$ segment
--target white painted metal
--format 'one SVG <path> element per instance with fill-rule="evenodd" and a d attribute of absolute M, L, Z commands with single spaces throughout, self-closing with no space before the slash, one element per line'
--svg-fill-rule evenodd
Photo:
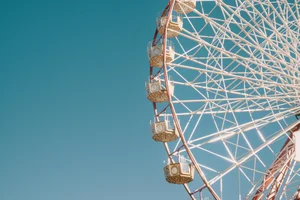
<path fill-rule="evenodd" d="M 269 167 L 277 157 L 285 141 L 292 139 L 289 132 L 293 126 L 299 123 L 295 117 L 300 111 L 300 70 L 299 66 L 300 52 L 300 32 L 299 28 L 300 10 L 299 0 L 292 1 L 266 0 L 262 1 L 248 0 L 222 0 L 209 1 L 199 0 L 195 9 L 190 13 L 182 13 L 183 28 L 176 38 L 172 39 L 176 49 L 173 61 L 166 64 L 166 70 L 154 69 L 151 77 L 163 84 L 167 82 L 172 84 L 168 87 L 171 99 L 169 103 L 173 106 L 174 110 L 166 105 L 156 104 L 156 114 L 160 117 L 171 117 L 180 121 L 179 132 L 186 142 L 186 146 L 181 138 L 170 144 L 165 144 L 169 157 L 176 159 L 180 155 L 184 155 L 193 163 L 193 158 L 187 155 L 189 150 L 192 154 L 202 172 L 197 176 L 204 176 L 211 187 L 221 199 L 252 199 L 268 171 Z M 296 153 L 289 166 L 273 171 L 275 177 L 282 170 L 287 168 L 287 174 L 281 185 L 277 199 L 292 199 L 300 183 L 300 164 L 294 160 L 300 160 L 300 132 L 294 135 Z M 189 184 L 189 195 L 200 191 L 209 197 L 209 192 L 203 180 L 195 178 L 194 182 Z M 262 199 L 266 199 L 271 189 L 270 187 L 261 193 Z M 166 79 L 165 76 L 172 76 L 172 80 Z M 175 94 L 173 84 L 177 88 Z"/>
<path fill-rule="evenodd" d="M 299 130 L 295 132 L 294 131 L 295 146 L 295 157 L 294 159 L 299 162 L 300 162 L 300 130 Z"/>

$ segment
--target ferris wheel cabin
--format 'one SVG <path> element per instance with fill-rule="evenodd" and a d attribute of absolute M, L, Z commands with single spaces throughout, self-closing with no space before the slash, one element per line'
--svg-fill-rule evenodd
<path fill-rule="evenodd" d="M 170 142 L 176 140 L 179 136 L 178 132 L 176 128 L 171 127 L 170 123 L 167 121 L 163 121 L 159 122 L 155 122 L 152 124 L 151 125 L 151 129 L 153 141 L 154 140 L 158 142 Z"/>
<path fill-rule="evenodd" d="M 298 130 L 293 133 L 294 137 L 295 153 L 295 155 L 294 160 L 298 162 L 300 162 L 300 130 Z"/>
<path fill-rule="evenodd" d="M 150 63 L 151 66 L 161 68 L 163 67 L 163 50 L 164 42 L 165 41 L 161 40 L 155 44 L 153 44 L 153 41 L 149 42 L 148 47 L 148 56 Z M 169 63 L 173 61 L 175 56 L 175 48 L 173 42 L 168 40 L 166 43 L 166 62 Z"/>
<path fill-rule="evenodd" d="M 185 13 L 189 13 L 193 11 L 196 6 L 196 0 L 180 0 L 176 1 L 176 2 L 174 6 L 174 10 L 178 13 L 182 13 L 181 14 Z"/>
<path fill-rule="evenodd" d="M 173 12 L 175 13 L 171 13 L 170 19 L 168 24 L 167 25 L 167 20 L 168 16 L 166 15 L 161 16 L 161 14 L 158 15 L 157 20 L 157 29 L 160 35 L 163 35 L 165 31 L 165 30 L 167 26 L 168 31 L 167 32 L 167 37 L 170 38 L 177 37 L 182 30 L 183 26 L 183 22 L 182 18 L 179 13 Z"/>
<path fill-rule="evenodd" d="M 169 164 L 164 167 L 164 172 L 166 180 L 170 183 L 177 184 L 185 184 L 190 182 L 193 181 L 194 177 L 194 166 L 192 166 L 191 164 L 183 163 L 182 163 L 178 162 L 180 163 Z"/>
<path fill-rule="evenodd" d="M 147 98 L 152 102 L 156 102 L 160 103 L 163 102 L 167 102 L 168 100 L 168 96 L 166 88 L 159 79 L 158 81 L 155 81 L 149 82 L 147 86 L 146 85 Z M 169 87 L 170 95 L 173 95 L 174 91 L 174 85 L 171 83 L 169 83 Z"/>

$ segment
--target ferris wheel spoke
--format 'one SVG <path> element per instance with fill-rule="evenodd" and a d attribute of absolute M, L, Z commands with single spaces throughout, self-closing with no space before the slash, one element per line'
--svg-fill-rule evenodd
<path fill-rule="evenodd" d="M 181 100 L 175 100 L 171 102 L 176 103 L 193 103 L 206 102 L 204 103 L 211 102 L 217 102 L 232 101 L 235 103 L 237 103 L 243 101 L 248 101 L 255 102 L 252 100 L 274 100 L 278 101 L 278 100 L 291 98 L 293 97 L 289 96 L 270 96 L 264 97 L 257 95 L 259 96 L 250 96 L 247 98 L 232 98 L 212 99 L 205 99 Z M 295 96 L 292 98 L 296 97 L 298 98 L 300 96 Z M 285 102 L 287 103 L 291 102 L 289 101 L 290 102 Z"/>
<path fill-rule="evenodd" d="M 236 58 L 238 54 L 234 54 L 234 55 L 230 52 L 230 49 L 228 50 L 226 50 L 222 47 L 217 47 L 212 45 L 205 45 L 207 44 L 206 41 L 203 40 L 199 41 L 197 41 L 206 47 L 207 46 L 210 48 L 208 49 L 214 49 L 214 50 L 232 57 L 232 58 Z M 247 50 L 248 49 L 243 48 L 244 52 L 247 52 L 250 57 L 252 53 Z M 241 44 L 236 42 L 233 40 L 235 44 L 236 45 L 241 47 Z M 260 62 L 262 61 L 257 60 L 257 58 L 252 56 L 253 60 Z M 260 66 L 264 66 L 264 64 L 263 63 L 259 63 Z M 254 64 L 258 65 L 258 63 L 253 63 L 253 61 L 252 60 L 252 64 Z M 256 51 L 262 50 L 260 49 L 256 49 Z M 237 62 L 240 64 L 242 64 L 242 63 L 238 62 L 238 59 L 236 62 Z M 250 69 L 250 71 L 254 72 L 254 73 L 256 72 Z M 185 35 L 183 34 L 181 33 L 182 37 L 183 36 Z M 238 57 L 242 59 L 243 58 L 245 57 L 243 57 Z M 281 67 L 279 68 L 275 68 L 278 69 L 282 69 Z M 273 70 L 270 70 L 274 72 L 274 68 Z M 188 35 L 192 35 L 191 33 Z M 255 48 L 253 45 L 251 46 Z M 227 53 L 228 53 L 229 52 L 231 53 L 227 54 L 226 54 Z M 214 56 L 213 59 L 215 59 L 214 57 L 216 56 Z M 224 52 L 224 51 L 227 52 L 225 53 Z M 245 64 L 243 62 L 244 66 Z M 269 68 L 268 68 L 266 69 L 271 69 Z M 282 71 L 283 70 L 279 71 L 282 72 Z M 184 36 L 186 36 L 187 38 L 187 35 Z M 241 51 L 240 49 L 239 51 Z M 282 62 L 284 62 L 283 60 Z M 201 42 L 202 41 L 202 44 Z M 209 53 L 209 50 L 208 51 Z"/>
<path fill-rule="evenodd" d="M 290 22 L 289 17 L 290 19 L 289 15 L 290 13 L 293 22 L 295 23 L 293 24 L 297 24 L 299 20 L 299 19 L 295 14 L 296 11 L 297 13 L 297 9 L 295 9 L 297 6 L 297 4 L 296 4 L 292 6 L 290 6 L 290 4 L 286 2 L 283 3 L 285 3 L 285 7 L 287 10 L 286 14 L 285 19 L 286 20 L 289 22 Z M 294 35 L 293 34 L 294 38 L 297 38 L 297 34 L 299 33 L 293 31 L 296 31 L 294 30 L 289 27 L 288 31 L 289 30 L 292 31 Z M 283 10 L 279 6 L 280 11 L 279 13 L 283 12 Z M 293 28 L 296 29 L 296 27 Z"/>
<path fill-rule="evenodd" d="M 195 115 L 190 115 L 190 116 L 187 122 L 184 126 L 184 129 L 182 130 L 183 134 L 184 134 L 189 126 L 189 125 L 191 121 Z M 180 150 L 179 146 L 181 143 L 181 140 L 179 140 L 177 141 L 172 153 L 178 152 Z M 181 144 L 181 148 L 183 147 Z"/>
<path fill-rule="evenodd" d="M 220 140 L 222 138 L 228 138 L 238 134 L 241 129 L 246 132 L 246 131 L 250 131 L 256 128 L 260 128 L 266 126 L 264 125 L 270 124 L 274 122 L 277 122 L 277 119 L 281 119 L 286 118 L 292 113 L 293 113 L 295 109 L 290 109 L 290 110 L 278 113 L 274 115 L 269 114 L 269 115 L 263 117 L 255 120 L 227 128 L 226 128 L 221 131 L 208 134 L 204 137 L 194 138 L 195 139 L 189 141 L 189 143 L 191 143 L 195 144 L 195 143 L 205 139 L 210 138 L 210 139 L 206 141 L 198 145 L 201 146 L 207 143 L 216 142 Z"/>
<path fill-rule="evenodd" d="M 252 59 L 243 57 L 230 52 L 224 49 L 210 45 L 210 44 L 202 40 L 195 38 L 192 37 L 182 33 L 179 33 L 180 35 L 188 38 L 195 41 L 201 43 L 199 44 L 204 45 L 212 48 L 215 49 L 224 54 L 227 56 L 230 56 L 234 58 L 237 58 L 236 61 L 238 63 L 242 66 L 246 68 L 252 72 L 256 73 L 251 67 L 250 69 L 247 63 L 251 63 L 263 68 L 275 74 L 290 78 L 290 79 L 294 79 L 295 77 L 289 75 L 284 73 L 281 72 L 283 71 L 277 71 L 273 68 L 268 67 L 258 62 L 256 64 L 257 59 L 255 58 Z M 238 60 L 240 59 L 241 61 Z"/>
<path fill-rule="evenodd" d="M 221 158 L 232 163 L 232 164 L 236 163 L 236 160 L 232 157 L 233 158 L 229 158 L 225 156 L 223 156 L 214 152 L 199 146 L 194 146 L 193 144 L 189 145 L 194 148 L 196 148 L 206 152 L 210 154 L 211 155 Z M 198 163 L 199 167 L 200 166 L 202 165 Z"/>
<path fill-rule="evenodd" d="M 207 101 L 204 103 L 213 103 L 213 106 L 209 109 L 202 109 L 203 106 L 202 106 L 195 110 L 190 112 L 190 114 L 213 114 L 230 113 L 234 112 L 237 113 L 252 112 L 252 113 L 256 112 L 260 112 L 271 111 L 271 110 L 276 111 L 283 111 L 288 109 L 284 107 L 288 104 L 283 102 L 283 103 L 278 106 L 278 108 L 272 108 L 272 106 L 277 106 L 278 102 L 276 99 L 269 104 L 269 106 L 267 102 L 256 102 L 251 100 L 251 105 L 249 105 L 249 101 L 247 106 L 243 107 L 239 105 L 246 105 L 247 101 L 236 101 L 232 103 L 231 103 L 233 107 L 231 109 L 227 109 L 228 104 L 224 98 L 224 103 L 222 104 L 218 104 L 214 102 L 216 101 Z M 184 104 L 184 105 L 188 102 L 181 101 L 174 101 L 175 105 L 177 103 Z M 201 102 L 202 104 L 202 101 L 194 101 L 194 103 L 198 103 Z M 202 112 L 198 112 L 201 108 Z M 177 114 L 181 115 L 181 111 Z M 189 101 L 190 104 L 192 102 L 190 101 Z"/>
<path fill-rule="evenodd" d="M 209 73 L 213 73 L 217 75 L 223 75 L 233 79 L 235 81 L 239 80 L 244 81 L 248 81 L 252 85 L 256 85 L 259 87 L 264 86 L 267 88 L 270 86 L 278 86 L 283 88 L 288 91 L 291 90 L 300 89 L 299 85 L 279 83 L 281 82 L 279 81 L 275 81 L 271 79 L 266 80 L 264 80 L 268 78 L 262 79 L 255 79 L 255 77 L 250 77 L 246 75 L 243 76 L 242 77 L 240 73 L 229 72 L 227 71 L 223 71 L 213 68 L 213 66 L 208 65 L 200 61 L 195 61 L 197 60 L 189 59 L 200 66 L 202 66 L 201 65 L 212 69 L 210 70 L 185 65 L 172 63 L 172 66 L 179 68 L 197 71 L 200 73 L 205 73 L 205 74 Z M 257 76 L 261 75 L 259 74 L 261 73 L 257 72 Z M 195 82 L 195 80 L 191 81 L 188 82 Z M 205 84 L 205 82 L 202 83 Z"/>
<path fill-rule="evenodd" d="M 235 161 L 235 159 L 227 144 L 226 144 L 224 139 L 222 137 L 221 139 L 222 143 L 224 146 L 226 150 L 226 151 L 230 157 L 231 159 Z M 216 129 L 218 133 L 219 131 L 220 133 L 220 130 L 216 121 L 215 116 L 216 115 L 211 115 L 212 118 Z M 208 104 L 210 109 L 212 110 L 211 103 Z M 224 124 L 224 121 L 223 122 Z"/>
<path fill-rule="evenodd" d="M 188 59 L 193 62 L 194 62 L 200 66 L 206 67 L 212 69 L 210 70 L 185 65 L 172 63 L 172 66 L 179 68 L 193 70 L 200 72 L 198 73 L 203 73 L 207 74 L 210 73 L 218 75 L 223 75 L 227 77 L 235 78 L 235 81 L 239 80 L 242 81 L 248 81 L 253 84 L 261 86 L 267 86 L 267 88 L 269 84 L 280 86 L 288 90 L 299 88 L 299 86 L 291 84 L 292 83 L 284 83 L 286 82 L 281 83 L 279 83 L 283 81 L 274 81 L 274 77 L 277 77 L 274 75 L 269 78 L 264 78 L 268 80 L 260 79 L 257 81 L 258 80 L 254 78 L 257 76 L 261 76 L 261 72 L 256 72 L 256 76 L 249 77 L 247 74 L 249 74 L 244 72 L 244 76 L 240 76 L 243 74 L 237 73 L 227 72 L 223 70 L 216 69 L 212 66 L 207 64 L 200 61 L 197 61 L 193 59 Z M 192 81 L 195 82 L 195 80 Z"/>
<path fill-rule="evenodd" d="M 257 31 L 260 29 L 255 29 L 250 23 L 244 20 L 243 22 L 246 24 L 247 24 L 247 26 L 243 25 L 246 26 L 243 28 L 240 27 L 241 30 L 248 35 L 248 37 L 250 40 L 251 38 L 253 42 L 255 42 L 254 37 L 253 40 L 251 36 L 250 38 L 249 35 L 250 34 L 248 34 L 244 31 L 246 27 L 249 27 L 250 27 L 250 31 L 254 31 L 255 30 L 254 34 L 255 32 L 254 36 L 256 36 L 257 33 L 260 34 L 260 37 L 265 39 L 267 38 L 265 34 L 263 32 Z M 257 25 L 257 19 L 253 19 L 253 17 L 250 22 L 256 23 Z M 237 16 L 235 17 L 240 17 L 236 14 L 237 12 L 236 10 L 233 14 Z M 232 17 L 232 15 L 228 13 L 228 16 L 231 17 Z M 283 50 L 281 53 L 282 54 L 286 54 Z M 249 17 L 251 18 L 252 17 L 249 13 Z M 244 19 L 240 18 L 238 19 L 242 20 Z M 273 31 L 271 37 L 274 34 Z M 238 22 L 235 23 L 239 24 Z M 257 26 L 259 27 L 258 24 Z M 239 35 L 241 32 L 238 34 Z"/>
<path fill-rule="evenodd" d="M 190 112 L 188 113 L 190 113 L 194 112 L 187 106 L 186 105 L 185 103 L 180 100 L 174 95 L 172 97 L 174 98 L 176 102 L 180 104 L 188 111 Z"/>
<path fill-rule="evenodd" d="M 232 23 L 232 24 L 237 25 L 240 29 L 241 31 L 236 35 L 246 34 L 248 38 L 249 38 L 254 42 L 255 40 L 256 45 L 261 47 L 264 45 L 268 44 L 268 41 L 264 41 L 260 44 L 258 43 L 260 43 L 259 39 L 265 39 L 267 34 L 265 33 L 259 32 L 262 34 L 257 33 L 256 29 L 252 27 L 246 26 L 248 25 L 242 22 L 237 22 L 233 17 L 234 15 L 229 14 L 231 13 L 227 13 L 229 18 L 233 20 Z M 285 52 L 280 52 L 282 53 L 280 54 L 275 54 L 275 55 L 270 52 L 272 52 L 271 49 L 263 49 L 265 54 L 266 51 L 273 56 L 280 56 L 280 60 L 282 58 L 281 55 L 282 54 L 285 54 Z M 257 20 L 254 18 L 253 18 L 249 21 L 252 22 L 261 23 L 263 19 Z M 274 34 L 273 32 L 269 38 L 271 39 Z M 265 30 L 266 33 L 266 29 L 266 28 L 264 25 L 263 27 Z M 276 50 L 280 50 L 283 51 L 280 49 L 275 49 L 276 52 Z M 247 32 L 246 29 L 249 28 L 249 29 Z M 251 51 L 251 48 L 248 49 Z M 258 51 L 256 50 L 255 50 L 256 52 Z M 251 16 L 250 14 L 249 16 Z"/>
<path fill-rule="evenodd" d="M 281 69 L 280 67 L 279 69 Z M 278 54 L 278 53 L 277 52 L 277 54 Z"/>
<path fill-rule="evenodd" d="M 256 189 L 254 190 L 250 190 L 255 192 L 255 199 L 258 199 L 267 194 L 269 199 L 275 196 L 276 196 L 277 192 L 282 185 L 283 184 L 281 184 L 286 175 L 289 168 L 292 160 L 294 156 L 294 150 L 293 145 L 290 139 L 287 139 L 287 140 L 280 151 L 278 156 L 266 172 L 265 175 L 258 181 L 262 183 L 260 184 L 256 184 Z M 270 185 L 271 187 L 267 193 L 267 189 Z"/>
<path fill-rule="evenodd" d="M 296 161 L 293 161 L 291 165 L 292 166 L 286 180 L 284 184 L 283 191 L 280 197 L 278 198 L 281 199 L 283 198 L 283 195 L 285 195 L 285 197 L 287 197 L 286 194 L 285 190 L 286 192 L 288 184 L 290 182 L 292 173 L 294 170 L 296 163 Z"/>
<path fill-rule="evenodd" d="M 281 18 L 284 17 L 284 13 L 286 13 L 282 10 L 281 6 L 278 6 L 279 10 L 279 13 L 278 11 L 272 4 L 268 2 L 269 5 L 277 16 L 277 18 L 279 18 L 284 26 L 285 26 L 286 30 L 289 31 L 292 36 L 295 37 L 295 35 L 291 32 L 290 31 L 288 24 L 286 22 L 290 20 L 288 19 Z M 283 1 L 284 5 L 287 5 L 284 7 L 289 7 L 287 3 L 288 2 L 284 2 Z M 276 27 L 276 22 L 279 23 L 276 21 L 275 21 L 273 26 L 275 25 Z M 287 40 L 284 37 L 285 41 Z M 265 9 L 264 10 L 265 12 Z"/>
<path fill-rule="evenodd" d="M 268 7 L 268 11 L 265 10 L 265 6 L 267 6 L 267 5 L 262 6 L 261 4 L 261 7 L 265 14 L 265 16 L 261 14 L 260 16 L 262 20 L 259 21 L 262 23 L 255 23 L 262 26 L 264 30 L 265 34 L 267 34 L 267 33 L 266 29 L 267 30 L 270 32 L 272 32 L 272 29 L 268 28 L 265 24 L 265 23 L 267 19 L 267 22 L 271 23 L 272 21 L 276 21 L 276 17 L 278 17 L 273 15 L 275 14 L 271 12 L 270 11 L 269 7 Z M 282 28 L 284 28 L 284 24 L 277 27 L 278 34 L 279 32 L 280 34 L 280 30 L 286 30 Z M 273 18 L 275 19 L 271 20 L 270 17 L 271 16 L 275 16 Z M 282 42 L 284 42 L 280 39 L 282 38 L 277 38 Z M 279 41 L 273 41 L 278 44 Z M 274 33 L 270 34 L 272 35 L 276 34 Z M 267 25 L 269 25 L 268 23 Z M 288 50 L 287 48 L 286 50 Z"/>
<path fill-rule="evenodd" d="M 259 112 L 270 111 L 272 110 L 277 111 L 285 111 L 288 109 L 273 108 L 269 108 L 265 109 L 261 108 L 251 109 L 243 109 L 245 110 L 237 109 L 224 111 L 216 110 L 211 111 L 206 109 L 207 110 L 201 111 L 201 108 L 200 108 L 196 110 L 191 112 L 178 112 L 177 115 L 180 116 L 198 115 L 202 114 L 209 115 L 213 114 L 217 114 L 234 113 L 232 112 L 239 113 Z M 294 116 L 297 112 L 298 114 L 299 110 L 294 109 L 294 112 L 289 113 L 288 117 L 289 116 Z M 172 114 L 168 114 L 165 116 L 172 116 Z"/>
<path fill-rule="evenodd" d="M 179 85 L 188 87 L 191 86 L 195 89 L 197 88 L 202 89 L 208 90 L 212 93 L 216 92 L 215 95 L 222 97 L 220 98 L 207 99 L 187 100 L 173 101 L 173 103 L 181 103 L 212 102 L 216 102 L 231 101 L 235 103 L 237 102 L 244 101 L 248 101 L 253 102 L 256 104 L 255 100 L 259 101 L 261 100 L 265 100 L 276 101 L 286 103 L 290 105 L 294 102 L 292 101 L 297 101 L 298 96 L 295 95 L 297 94 L 287 94 L 283 92 L 278 92 L 276 89 L 275 91 L 270 89 L 270 87 L 266 89 L 265 86 L 264 89 L 266 90 L 270 90 L 271 96 L 270 94 L 269 96 L 267 91 L 264 93 L 268 95 L 261 96 L 261 94 L 256 91 L 260 88 L 256 87 L 252 87 L 253 91 L 254 92 L 248 92 L 248 96 L 243 98 L 239 97 L 235 97 L 227 98 L 225 96 L 221 95 L 217 95 L 218 90 L 219 91 L 225 91 L 225 92 L 233 94 L 242 96 L 246 96 L 247 93 L 241 93 L 233 90 L 228 90 L 212 88 L 205 86 L 200 86 L 197 84 L 193 84 L 185 80 L 185 82 L 172 82 L 176 85 Z M 255 92 L 258 94 L 250 94 L 253 93 Z M 199 89 L 195 91 L 199 92 Z M 286 95 L 287 96 L 282 96 L 282 95 Z M 239 90 L 241 91 L 243 92 L 243 90 Z M 296 100 L 291 100 L 294 99 Z"/>
<path fill-rule="evenodd" d="M 238 166 L 242 165 L 244 163 L 250 158 L 253 156 L 257 156 L 255 157 L 265 166 L 262 161 L 257 155 L 261 150 L 270 145 L 273 141 L 277 139 L 283 135 L 292 128 L 296 125 L 300 123 L 299 121 L 298 121 L 277 134 L 264 143 L 260 146 L 249 153 L 240 159 L 234 164 L 230 167 L 225 170 L 218 175 L 213 178 L 209 180 L 210 184 L 212 185 L 218 181 L 223 177 L 229 173 L 233 170 Z"/>
<path fill-rule="evenodd" d="M 295 195 L 295 189 L 299 187 L 299 180 L 293 181 L 292 181 L 291 177 L 292 173 L 294 178 L 295 177 L 299 178 L 299 168 L 295 170 L 295 163 L 297 161 L 292 161 L 293 157 L 293 153 L 284 164 L 276 166 L 276 168 L 272 169 L 272 174 L 271 171 L 266 171 L 268 172 L 264 175 L 270 178 L 262 179 L 259 180 L 262 182 L 262 185 L 257 184 L 252 188 L 251 192 L 247 195 L 249 197 L 245 199 L 248 199 L 254 197 L 258 198 L 259 197 L 265 197 L 263 196 L 270 198 L 277 196 L 277 192 L 278 194 L 280 187 L 281 189 L 281 194 L 278 199 L 282 199 L 284 195 L 287 199 L 288 195 L 290 198 Z M 269 188 L 264 190 L 260 189 L 263 187 L 267 187 L 272 184 L 273 185 Z M 269 185 L 264 185 L 266 180 L 270 180 L 272 181 L 267 184 Z M 255 191 L 260 191 L 258 192 L 254 194 Z M 290 195 L 287 194 L 287 192 L 290 192 Z M 285 179 L 285 183 L 283 183 L 284 178 Z"/>
<path fill-rule="evenodd" d="M 248 4 L 255 12 L 256 10 L 256 14 L 260 16 L 268 26 L 270 26 L 274 32 L 277 36 L 281 36 L 277 30 L 270 22 L 270 21 L 265 18 L 266 17 L 262 15 L 261 12 L 258 11 L 256 7 L 253 6 L 249 0 L 244 1 L 249 3 Z M 261 33 L 264 38 L 267 39 L 266 35 L 265 35 L 260 31 L 258 31 L 260 28 L 260 27 L 256 22 L 256 20 L 253 20 L 253 22 L 257 28 L 254 27 L 248 22 L 244 19 L 238 15 L 235 16 L 237 17 L 244 22 L 250 27 L 254 30 L 256 30 L 259 32 L 257 33 Z M 293 49 L 293 47 L 282 37 L 278 37 L 281 39 L 285 42 L 286 45 Z M 233 10 L 229 8 L 229 10 L 233 13 L 237 13 Z M 239 1 L 242 6 L 244 4 L 239 0 L 237 1 Z M 224 7 L 227 8 L 228 8 L 225 3 L 224 2 Z M 248 16 L 251 17 L 251 15 Z M 286 54 L 283 52 L 282 52 L 282 53 Z M 273 4 L 268 4 L 271 5 Z M 263 9 L 263 6 L 262 7 Z"/>
<path fill-rule="evenodd" d="M 298 20 L 300 16 L 299 9 L 299 4 L 298 0 L 295 0 L 295 5 L 296 9 L 295 10 L 297 14 L 298 18 L 297 18 Z"/>
<path fill-rule="evenodd" d="M 194 134 L 199 124 L 199 123 L 203 116 L 203 112 L 201 115 L 199 115 L 197 122 L 196 122 L 192 131 L 190 134 L 190 136 L 188 137 L 187 141 L 190 141 Z M 205 110 L 208 105 L 209 104 L 207 104 L 206 103 L 204 108 Z"/>
<path fill-rule="evenodd" d="M 241 134 L 248 147 L 253 151 L 253 148 L 251 144 L 242 131 L 239 126 L 238 127 L 241 132 Z M 224 140 L 222 137 L 221 141 L 222 139 L 223 144 L 225 147 L 227 151 L 231 158 L 232 157 L 233 159 L 233 154 L 232 156 L 231 152 L 227 146 L 228 145 L 224 145 Z M 238 125 L 240 123 L 237 119 L 237 118 L 234 112 L 233 111 L 232 115 L 234 122 Z M 222 78 L 224 87 L 229 87 L 228 86 L 228 85 L 226 86 L 226 82 L 224 80 L 224 76 L 221 76 Z M 227 99 L 228 107 L 231 111 L 233 108 L 231 104 L 230 104 L 228 100 Z M 228 94 L 225 90 L 226 98 L 228 98 Z M 216 128 L 217 126 L 215 119 L 214 121 Z M 262 162 L 258 157 L 257 159 L 261 162 Z M 219 131 L 218 128 L 217 129 L 217 131 Z M 213 118 L 213 115 L 212 116 Z M 236 156 L 236 153 L 235 154 Z"/>

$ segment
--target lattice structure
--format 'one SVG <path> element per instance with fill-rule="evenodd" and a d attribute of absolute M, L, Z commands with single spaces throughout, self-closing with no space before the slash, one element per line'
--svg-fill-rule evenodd
<path fill-rule="evenodd" d="M 179 137 L 176 141 L 164 143 L 170 164 L 174 164 L 179 155 L 183 155 L 188 158 L 187 162 L 195 168 L 195 176 L 192 182 L 182 182 L 190 197 L 195 200 L 199 195 L 214 199 L 300 199 L 300 164 L 294 160 L 295 152 L 294 132 L 300 123 L 295 116 L 300 113 L 299 93 L 300 89 L 300 1 L 276 0 L 213 0 L 189 1 L 171 0 L 164 10 L 160 15 L 152 46 L 162 41 L 163 65 L 161 69 L 150 66 L 150 82 L 158 80 L 165 84 L 167 102 L 153 103 L 155 118 L 164 117 L 173 118 Z M 167 41 L 172 41 L 174 45 L 174 57 L 171 61 L 167 59 Z M 173 27 L 174 16 L 179 16 L 182 21 L 178 29 Z M 173 86 L 169 87 L 170 82 Z"/>

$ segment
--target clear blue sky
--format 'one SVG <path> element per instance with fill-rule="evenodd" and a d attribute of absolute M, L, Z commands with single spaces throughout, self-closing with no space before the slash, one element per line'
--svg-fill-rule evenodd
<path fill-rule="evenodd" d="M 182 186 L 169 185 L 164 179 L 162 168 L 166 156 L 162 145 L 152 141 L 149 130 L 149 121 L 152 117 L 152 107 L 145 97 L 144 82 L 150 72 L 146 52 L 146 46 L 153 36 L 156 14 L 164 8 L 167 1 L 157 0 L 148 1 L 130 0 L 125 1 L 75 0 L 55 0 L 50 1 L 30 0 L 26 1 L 2 1 L 0 8 L 0 94 L 0 200 L 117 200 L 189 199 Z"/>

